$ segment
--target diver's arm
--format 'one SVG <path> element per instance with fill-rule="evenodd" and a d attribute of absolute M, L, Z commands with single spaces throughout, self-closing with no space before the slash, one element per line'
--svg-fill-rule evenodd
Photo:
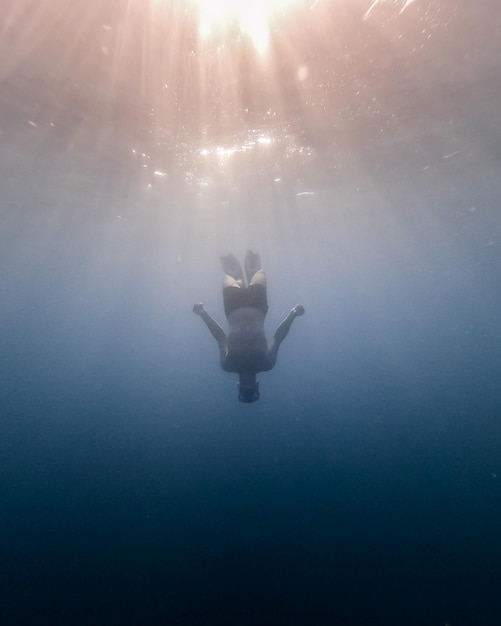
<path fill-rule="evenodd" d="M 203 320 L 211 333 L 218 343 L 222 359 L 226 356 L 227 346 L 227 338 L 225 332 L 221 327 L 207 312 L 203 304 L 199 303 L 193 306 L 193 312 Z"/>
<path fill-rule="evenodd" d="M 304 314 L 305 310 L 302 305 L 297 305 L 291 309 L 291 310 L 284 320 L 280 324 L 276 331 L 269 348 L 269 352 L 270 358 L 274 366 L 277 356 L 280 345 L 287 335 L 292 324 L 295 318 Z"/>

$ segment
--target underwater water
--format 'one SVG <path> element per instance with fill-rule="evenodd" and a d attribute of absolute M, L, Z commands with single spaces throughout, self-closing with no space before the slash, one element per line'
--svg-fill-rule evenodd
<path fill-rule="evenodd" d="M 500 321 L 501 17 L 495 2 L 318 0 L 296 4 L 276 17 L 264 58 L 235 26 L 203 42 L 190 3 L 154 0 L 134 3 L 4 0 L 6 21 L 0 28 L 0 619 L 2 625 L 254 624 L 496 626 L 501 623 L 501 333 Z M 233 252 L 242 259 L 248 248 L 260 253 L 268 281 L 268 339 L 293 305 L 303 304 L 307 313 L 294 322 L 272 371 L 260 375 L 260 401 L 250 405 L 237 402 L 236 376 L 219 369 L 217 344 L 191 309 L 199 301 L 224 326 L 219 256 Z"/>

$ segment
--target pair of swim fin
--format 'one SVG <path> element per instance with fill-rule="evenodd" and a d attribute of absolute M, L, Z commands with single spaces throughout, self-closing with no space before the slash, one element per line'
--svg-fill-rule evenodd
<path fill-rule="evenodd" d="M 221 263 L 223 270 L 227 275 L 231 276 L 236 280 L 244 284 L 244 277 L 240 263 L 234 254 L 231 253 L 221 258 Z M 257 271 L 262 270 L 260 256 L 250 250 L 248 250 L 245 257 L 244 262 L 245 273 L 247 278 L 247 284 L 251 283 L 252 278 Z"/>

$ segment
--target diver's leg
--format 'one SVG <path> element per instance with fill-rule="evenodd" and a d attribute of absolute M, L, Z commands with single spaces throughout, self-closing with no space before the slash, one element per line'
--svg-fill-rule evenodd
<path fill-rule="evenodd" d="M 224 308 L 227 319 L 231 312 L 243 306 L 242 301 L 248 289 L 243 289 L 241 280 L 237 281 L 231 276 L 226 274 L 223 279 L 222 291 Z"/>
<path fill-rule="evenodd" d="M 261 285 L 266 288 L 267 285 L 266 276 L 263 270 L 259 268 L 259 270 L 255 272 L 250 281 L 249 285 Z"/>
<path fill-rule="evenodd" d="M 252 278 L 248 289 L 247 306 L 253 307 L 261 310 L 266 315 L 268 310 L 267 295 L 267 285 L 266 276 L 263 270 L 259 269 Z"/>
<path fill-rule="evenodd" d="M 236 281 L 240 281 L 243 286 L 243 274 L 241 266 L 238 260 L 234 254 L 230 253 L 230 254 L 221 257 L 221 263 L 223 270 L 228 277 L 233 277 Z"/>
<path fill-rule="evenodd" d="M 227 287 L 232 287 L 241 288 L 242 286 L 242 282 L 241 280 L 237 280 L 232 276 L 225 274 L 224 278 L 223 279 L 223 290 Z"/>
<path fill-rule="evenodd" d="M 246 254 L 244 263 L 248 284 L 250 285 L 253 280 L 253 278 L 257 272 L 262 271 L 261 262 L 259 254 L 255 254 L 250 249 Z"/>

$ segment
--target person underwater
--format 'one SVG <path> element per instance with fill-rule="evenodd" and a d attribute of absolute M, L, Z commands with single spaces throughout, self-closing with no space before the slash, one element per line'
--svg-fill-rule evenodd
<path fill-rule="evenodd" d="M 247 286 L 244 281 L 244 275 L 238 259 L 231 253 L 221 258 L 221 263 L 225 274 L 223 280 L 223 301 L 225 313 L 229 324 L 228 336 L 221 327 L 207 312 L 203 304 L 199 302 L 193 306 L 193 312 L 203 320 L 218 344 L 220 352 L 220 363 L 223 371 L 239 373 L 238 396 L 240 402 L 252 403 L 259 399 L 259 384 L 257 373 L 271 370 L 276 362 L 279 347 L 287 335 L 294 319 L 304 314 L 305 310 L 302 305 L 295 305 L 278 327 L 270 344 L 267 343 L 264 330 L 264 321 L 268 310 L 266 277 L 261 265 L 260 256 L 249 250 L 246 254 L 244 264 Z"/>

